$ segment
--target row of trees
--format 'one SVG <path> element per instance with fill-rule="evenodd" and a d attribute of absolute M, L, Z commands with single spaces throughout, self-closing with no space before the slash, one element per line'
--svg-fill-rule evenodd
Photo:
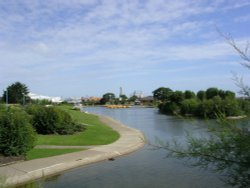
<path fill-rule="evenodd" d="M 121 95 L 117 98 L 114 93 L 109 92 L 104 94 L 103 95 L 100 101 L 100 103 L 101 105 L 109 103 L 112 104 L 125 104 L 130 102 L 134 102 L 137 98 L 136 96 L 133 96 L 129 98 L 125 95 L 123 94 Z"/>
<path fill-rule="evenodd" d="M 197 94 L 189 90 L 184 91 L 186 92 L 178 91 L 174 91 L 169 88 L 161 87 L 153 91 L 153 95 L 156 100 L 160 101 L 159 109 L 162 113 L 180 115 L 192 116 L 196 116 L 204 118 L 215 118 L 218 113 L 222 113 L 228 116 L 235 116 L 242 115 L 250 112 L 249 105 L 245 105 L 250 102 L 248 101 L 241 100 L 235 98 L 235 93 L 231 91 L 218 89 L 213 87 L 209 88 L 205 91 L 201 90 L 197 92 Z"/>

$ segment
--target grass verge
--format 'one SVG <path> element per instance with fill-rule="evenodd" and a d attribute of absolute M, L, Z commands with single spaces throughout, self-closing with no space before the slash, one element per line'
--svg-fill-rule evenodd
<path fill-rule="evenodd" d="M 37 145 L 49 145 L 70 146 L 76 146 L 97 145 L 102 145 L 109 144 L 115 141 L 119 138 L 119 133 L 118 133 L 111 128 L 106 125 L 99 120 L 98 116 L 97 116 L 90 114 L 86 114 L 76 110 L 72 110 L 72 106 L 64 105 L 58 106 L 58 109 L 59 108 L 66 111 L 67 112 L 71 115 L 73 119 L 80 123 L 87 124 L 86 129 L 85 131 L 72 135 L 38 135 Z"/>
<path fill-rule="evenodd" d="M 76 152 L 84 150 L 85 149 L 33 149 L 29 151 L 26 156 L 26 160 L 33 160 L 33 159 L 49 157 L 53 156 L 60 155 L 68 153 Z"/>

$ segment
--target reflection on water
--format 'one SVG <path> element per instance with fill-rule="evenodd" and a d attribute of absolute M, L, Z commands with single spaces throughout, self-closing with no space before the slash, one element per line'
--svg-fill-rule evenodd
<path fill-rule="evenodd" d="M 55 179 L 43 180 L 38 181 L 43 187 L 50 188 L 58 187 L 91 188 L 95 187 L 110 188 L 128 188 L 132 187 L 139 188 L 155 187 L 160 188 L 180 188 L 187 187 L 218 188 L 227 187 L 219 180 L 219 176 L 210 172 L 202 170 L 198 168 L 190 168 L 184 165 L 183 161 L 171 158 L 165 158 L 166 151 L 162 150 L 152 150 L 149 146 L 145 146 L 144 148 L 129 155 L 117 158 L 115 161 L 107 161 L 89 165 L 68 171 L 59 176 Z M 189 132 L 196 136 L 204 135 L 207 127 L 206 121 L 198 120 L 190 120 L 167 116 L 158 113 L 157 109 L 147 108 L 113 109 L 109 109 L 98 107 L 84 109 L 89 112 L 106 115 L 111 117 L 131 127 L 133 127 L 142 131 L 150 142 L 154 143 L 156 138 L 166 141 L 173 139 L 183 142 L 185 139 L 186 132 Z"/>

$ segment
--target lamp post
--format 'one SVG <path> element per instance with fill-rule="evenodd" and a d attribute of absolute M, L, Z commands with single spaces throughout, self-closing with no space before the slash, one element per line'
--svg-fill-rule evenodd
<path fill-rule="evenodd" d="M 25 104 L 25 93 L 21 93 L 23 94 L 23 107 Z"/>
<path fill-rule="evenodd" d="M 9 110 L 8 101 L 9 103 L 8 99 L 9 95 L 8 97 L 8 87 L 5 92 L 5 96 L 6 104 L 7 111 Z"/>
<path fill-rule="evenodd" d="M 8 89 L 6 89 L 6 106 L 8 106 Z"/>

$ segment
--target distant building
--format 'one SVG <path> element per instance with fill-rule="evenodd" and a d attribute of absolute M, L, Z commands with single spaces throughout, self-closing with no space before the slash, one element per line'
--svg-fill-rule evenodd
<path fill-rule="evenodd" d="M 84 105 L 92 105 L 99 104 L 99 103 L 101 99 L 100 97 L 90 96 L 92 97 L 82 97 L 81 100 Z"/>
<path fill-rule="evenodd" d="M 142 91 L 134 91 L 132 96 L 135 96 L 139 98 L 143 98 L 144 96 Z"/>
<path fill-rule="evenodd" d="M 80 104 L 82 102 L 81 98 L 74 97 L 70 97 L 63 100 L 66 102 L 72 104 Z"/>
<path fill-rule="evenodd" d="M 52 102 L 53 103 L 62 103 L 63 101 L 61 97 L 52 97 L 41 95 L 40 95 L 33 93 L 29 93 L 28 95 L 31 99 L 36 100 L 47 100 Z"/>
<path fill-rule="evenodd" d="M 148 97 L 144 97 L 140 99 L 141 104 L 146 105 L 148 105 L 153 104 L 154 100 L 153 96 L 146 96 Z"/>

